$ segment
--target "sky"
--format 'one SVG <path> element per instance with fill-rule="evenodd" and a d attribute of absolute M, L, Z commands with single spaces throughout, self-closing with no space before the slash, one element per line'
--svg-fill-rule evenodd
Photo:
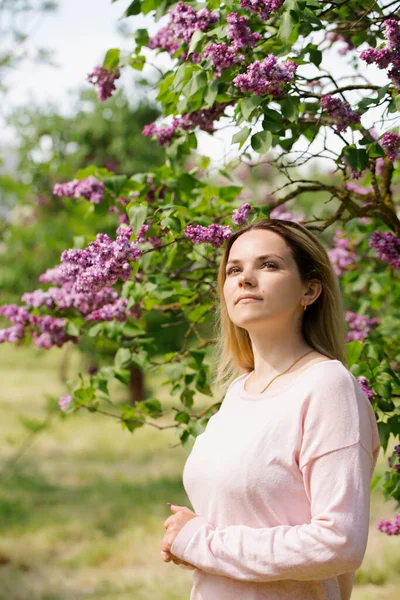
<path fill-rule="evenodd" d="M 58 107 L 60 113 L 67 113 L 73 105 L 79 86 L 90 86 L 86 79 L 88 74 L 96 64 L 102 64 L 107 49 L 114 47 L 129 50 L 134 49 L 134 40 L 122 36 L 118 32 L 118 21 L 131 0 L 118 0 L 113 3 L 109 0 L 60 0 L 59 9 L 56 13 L 45 16 L 38 25 L 30 38 L 29 43 L 44 46 L 52 50 L 57 67 L 33 64 L 22 65 L 11 74 L 7 80 L 11 90 L 7 97 L 7 103 L 3 109 L 6 114 L 17 106 L 25 105 L 29 102 L 42 105 L 51 102 Z M 215 164 L 222 163 L 224 158 L 236 155 L 238 146 L 230 144 L 232 136 L 238 129 L 226 126 L 225 120 L 225 127 L 212 136 L 204 132 L 198 132 L 198 153 L 209 155 Z M 117 82 L 117 86 L 122 86 L 131 98 L 135 96 L 134 78 L 143 76 L 154 77 L 155 69 L 147 64 L 142 73 L 123 68 L 121 77 Z M 153 16 L 150 14 L 145 16 L 139 15 L 120 21 L 132 32 L 140 27 L 148 28 L 151 36 L 166 22 L 166 18 L 156 23 Z M 333 74 L 351 72 L 335 49 L 324 55 L 322 66 L 332 70 Z M 172 63 L 166 53 L 156 56 L 155 52 L 145 49 L 143 53 L 165 71 Z M 368 66 L 368 77 L 378 84 L 384 85 L 388 82 L 385 72 L 373 66 Z M 3 131 L 2 141 L 12 141 L 14 133 L 10 128 Z M 338 148 L 336 138 L 332 135 L 330 141 L 333 150 Z M 367 123 L 364 118 L 363 124 L 369 126 L 373 123 Z M 351 94 L 348 99 L 352 101 Z"/>

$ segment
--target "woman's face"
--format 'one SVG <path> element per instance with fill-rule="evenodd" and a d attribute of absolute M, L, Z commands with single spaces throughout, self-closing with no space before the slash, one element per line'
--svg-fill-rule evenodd
<path fill-rule="evenodd" d="M 224 296 L 229 316 L 236 325 L 245 329 L 262 321 L 285 321 L 303 313 L 303 309 L 300 305 L 301 300 L 308 286 L 301 282 L 300 277 L 289 246 L 281 236 L 272 231 L 258 229 L 244 233 L 235 240 L 230 250 L 226 267 L 226 279 L 224 285 Z M 240 296 L 248 293 L 261 298 L 250 301 L 243 300 L 238 301 Z"/>

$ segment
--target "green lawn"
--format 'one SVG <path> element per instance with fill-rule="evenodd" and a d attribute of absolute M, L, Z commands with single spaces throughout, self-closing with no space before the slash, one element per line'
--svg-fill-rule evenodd
<path fill-rule="evenodd" d="M 162 432 L 148 425 L 131 434 L 110 418 L 83 410 L 65 419 L 54 418 L 48 430 L 40 433 L 9 475 L 0 479 L 0 600 L 79 600 L 83 599 L 142 600 L 188 600 L 193 573 L 161 560 L 159 544 L 164 534 L 163 522 L 171 514 L 166 501 L 190 506 L 182 485 L 182 468 L 188 452 L 180 446 L 169 448 L 179 442 L 178 433 L 170 428 Z M 0 422 L 1 464 L 17 450 L 27 434 L 19 419 L 19 415 L 42 418 L 45 411 L 45 394 L 61 395 L 66 391 L 59 379 L 59 365 L 62 349 L 36 353 L 29 349 L 17 349 L 5 344 L 0 347 L 1 380 L 0 399 Z M 358 571 L 352 600 L 396 600 L 400 584 L 400 549 L 397 536 L 387 536 L 374 529 L 379 519 L 393 519 L 395 512 L 395 502 L 384 503 L 381 491 L 373 491 L 369 542 L 363 565 Z M 168 399 L 167 386 L 159 387 L 162 378 L 152 375 L 148 391 L 161 399 Z M 117 399 L 124 400 L 124 387 L 115 386 L 114 392 Z M 198 410 L 208 405 L 208 398 L 199 394 Z M 384 471 L 386 460 L 381 452 L 377 472 Z M 74 354 L 70 373 L 78 366 L 79 355 Z M 165 404 L 171 406 L 176 402 L 169 400 Z M 164 425 L 173 419 L 165 417 Z"/>

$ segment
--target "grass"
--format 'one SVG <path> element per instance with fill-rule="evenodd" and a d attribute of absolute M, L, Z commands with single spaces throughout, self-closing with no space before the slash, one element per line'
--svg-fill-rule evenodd
<path fill-rule="evenodd" d="M 6 478 L 0 478 L 0 600 L 188 600 L 192 584 L 192 573 L 161 560 L 159 544 L 164 534 L 163 522 L 171 514 L 166 501 L 191 506 L 182 485 L 182 469 L 188 453 L 182 446 L 170 448 L 179 441 L 177 431 L 169 429 L 162 432 L 148 425 L 131 434 L 111 419 L 97 414 L 81 411 L 64 419 L 54 418 L 48 430 L 40 433 Z M 1 464 L 17 450 L 27 434 L 18 415 L 40 418 L 44 415 L 47 393 L 58 396 L 66 392 L 58 377 L 61 350 L 34 353 L 31 349 L 5 347 L 0 347 L 1 380 L 0 397 L 1 418 L 0 423 Z M 379 519 L 393 519 L 396 503 L 384 502 L 381 492 L 374 490 L 371 500 L 371 525 L 367 550 L 363 564 L 357 572 L 352 600 L 397 600 L 400 583 L 400 550 L 397 537 L 384 535 L 374 528 Z M 175 402 L 169 399 L 167 387 L 160 386 L 162 379 L 152 375 L 150 392 L 171 407 Z M 209 404 L 209 399 L 199 393 L 196 405 L 199 410 Z M 381 452 L 376 473 L 385 471 L 386 459 Z M 123 400 L 124 387 L 116 385 L 113 391 L 116 398 Z M 79 365 L 79 356 L 74 353 L 72 369 Z M 166 416 L 163 424 L 171 422 Z"/>

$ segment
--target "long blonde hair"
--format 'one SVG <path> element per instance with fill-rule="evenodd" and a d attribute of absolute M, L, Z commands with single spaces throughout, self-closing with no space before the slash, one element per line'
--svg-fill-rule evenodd
<path fill-rule="evenodd" d="M 305 341 L 313 348 L 329 357 L 340 361 L 347 367 L 346 346 L 346 324 L 342 298 L 339 283 L 326 250 L 320 241 L 310 230 L 296 222 L 278 219 L 265 218 L 239 229 L 228 238 L 219 268 L 216 296 L 216 309 L 214 323 L 216 343 L 213 350 L 213 363 L 218 366 L 212 382 L 218 384 L 229 378 L 236 377 L 242 373 L 254 370 L 254 356 L 250 336 L 246 330 L 235 325 L 229 317 L 223 291 L 226 275 L 226 265 L 232 244 L 243 233 L 258 229 L 269 230 L 279 234 L 290 247 L 303 284 L 315 279 L 321 282 L 322 290 L 318 298 L 304 312 L 302 323 L 302 333 Z"/>

